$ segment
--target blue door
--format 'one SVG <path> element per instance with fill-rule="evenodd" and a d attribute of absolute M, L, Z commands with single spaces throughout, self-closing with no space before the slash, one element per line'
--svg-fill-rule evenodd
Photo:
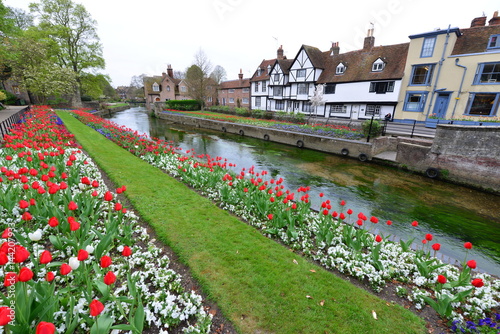
<path fill-rule="evenodd" d="M 450 94 L 448 93 L 441 93 L 437 96 L 433 114 L 433 116 L 439 118 L 446 118 L 446 112 L 448 107 Z"/>

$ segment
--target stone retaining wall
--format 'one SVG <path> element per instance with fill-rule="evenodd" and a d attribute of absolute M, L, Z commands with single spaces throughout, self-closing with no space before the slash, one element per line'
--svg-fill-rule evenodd
<path fill-rule="evenodd" d="M 284 144 L 307 148 L 330 153 L 338 154 L 363 160 L 371 160 L 373 156 L 372 151 L 372 144 L 358 141 L 317 136 L 274 129 L 253 126 L 205 119 L 159 112 L 155 112 L 157 117 L 177 123 L 184 124 L 196 127 L 209 129 L 276 142 Z"/>
<path fill-rule="evenodd" d="M 444 180 L 494 193 L 500 194 L 500 127 L 492 127 L 449 125 L 438 125 L 434 140 L 410 140 L 405 137 L 382 137 L 374 139 L 369 143 L 350 140 L 316 136 L 273 129 L 233 123 L 165 113 L 156 110 L 156 117 L 177 123 L 256 138 L 345 156 L 362 160 L 370 160 L 379 153 L 390 151 L 397 152 L 395 161 L 382 161 L 384 162 Z"/>

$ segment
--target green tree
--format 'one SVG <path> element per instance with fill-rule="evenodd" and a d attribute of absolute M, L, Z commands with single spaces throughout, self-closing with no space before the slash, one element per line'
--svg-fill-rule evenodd
<path fill-rule="evenodd" d="M 117 94 L 113 87 L 109 84 L 110 77 L 102 74 L 93 75 L 95 74 L 84 73 L 81 77 L 82 89 L 82 95 L 90 96 L 93 100 L 104 99 L 102 98 L 117 99 Z"/>
<path fill-rule="evenodd" d="M 16 38 L 14 43 L 10 46 L 11 59 L 9 63 L 12 69 L 13 75 L 30 94 L 34 94 L 39 102 L 45 103 L 49 97 L 60 97 L 67 94 L 72 94 L 77 83 L 76 78 L 76 74 L 70 69 L 58 66 L 53 59 L 51 41 L 46 40 L 44 41 L 36 31 L 32 32 L 27 31 L 23 35 Z"/>
<path fill-rule="evenodd" d="M 72 106 L 81 106 L 81 78 L 84 74 L 97 69 L 103 69 L 105 65 L 104 59 L 102 55 L 102 48 L 96 30 L 96 21 L 92 19 L 90 15 L 83 5 L 74 3 L 70 0 L 40 0 L 40 3 L 34 3 L 30 4 L 31 11 L 36 14 L 40 22 L 39 28 L 47 32 L 51 38 L 57 43 L 58 49 L 56 60 L 59 66 L 64 69 L 69 69 L 73 71 L 76 77 L 77 85 L 75 86 Z"/>

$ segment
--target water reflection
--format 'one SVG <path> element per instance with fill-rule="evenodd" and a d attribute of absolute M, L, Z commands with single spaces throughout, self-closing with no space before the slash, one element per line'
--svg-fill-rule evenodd
<path fill-rule="evenodd" d="M 266 170 L 275 178 L 283 177 L 286 188 L 294 191 L 301 186 L 310 186 L 313 206 L 318 208 L 321 202 L 318 193 L 322 192 L 334 203 L 344 200 L 348 203 L 344 210 L 337 204 L 331 210 L 346 211 L 350 207 L 355 213 L 362 212 L 368 217 L 372 215 L 378 217 L 381 222 L 373 227 L 385 235 L 390 234 L 404 239 L 413 238 L 420 244 L 426 233 L 433 233 L 434 241 L 442 244 L 441 252 L 445 256 L 461 260 L 465 257 L 463 241 L 471 241 L 475 246 L 467 257 L 476 259 L 479 269 L 500 276 L 500 224 L 500 201 L 498 196 L 492 195 L 430 179 L 390 167 L 361 162 L 352 159 L 236 135 L 188 127 L 149 117 L 142 108 L 133 108 L 116 114 L 110 119 L 117 123 L 154 137 L 173 141 L 185 150 L 193 149 L 199 154 L 207 153 L 213 156 L 221 156 L 237 164 L 236 171 L 254 166 L 259 170 Z M 389 227 L 383 223 L 389 219 L 395 223 Z M 420 223 L 416 229 L 410 225 L 415 220 Z"/>

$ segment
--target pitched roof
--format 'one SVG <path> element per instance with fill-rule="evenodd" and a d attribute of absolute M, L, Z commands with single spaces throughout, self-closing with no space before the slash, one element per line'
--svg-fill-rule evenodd
<path fill-rule="evenodd" d="M 281 59 L 277 60 L 277 62 L 279 65 L 281 69 L 284 74 L 289 74 L 289 70 L 291 66 L 292 65 L 294 60 L 292 59 Z"/>
<path fill-rule="evenodd" d="M 317 48 L 312 46 L 304 45 L 302 45 L 301 49 L 303 48 L 306 52 L 312 64 L 315 68 L 319 68 L 323 70 L 324 66 L 323 52 Z M 300 54 L 300 49 L 299 52 Z"/>
<path fill-rule="evenodd" d="M 461 29 L 462 34 L 457 40 L 452 51 L 451 55 L 469 54 L 474 53 L 479 53 L 486 52 L 489 39 L 491 35 L 500 34 L 500 25 L 484 26 L 476 27 L 465 29 Z"/>
<path fill-rule="evenodd" d="M 349 82 L 379 80 L 400 79 L 404 76 L 404 71 L 409 45 L 409 43 L 398 44 L 385 46 L 378 46 L 368 50 L 358 50 L 331 56 L 329 52 L 323 52 L 324 69 L 317 82 L 323 83 Z M 372 71 L 372 64 L 380 57 L 386 64 L 383 70 L 378 72 Z M 344 73 L 340 75 L 336 74 L 336 68 L 341 62 L 347 67 Z"/>
<path fill-rule="evenodd" d="M 242 80 L 236 79 L 238 80 L 233 80 L 221 82 L 219 86 L 219 89 L 232 89 L 245 88 L 249 88 L 250 86 L 250 79 L 248 78 L 243 78 Z"/>
<path fill-rule="evenodd" d="M 143 79 L 145 94 L 151 94 L 158 95 L 161 93 L 159 92 L 154 92 L 152 88 L 152 86 L 155 82 L 159 85 L 160 85 L 162 81 L 162 77 L 160 76 L 153 76 L 151 77 L 146 77 Z"/>
<path fill-rule="evenodd" d="M 278 60 L 276 59 L 272 59 L 268 60 L 263 60 L 259 66 L 258 65 L 258 69 L 262 69 L 262 72 L 259 76 L 257 70 L 255 72 L 250 81 L 259 81 L 269 79 L 268 66 L 273 67 L 275 62 Z"/>

